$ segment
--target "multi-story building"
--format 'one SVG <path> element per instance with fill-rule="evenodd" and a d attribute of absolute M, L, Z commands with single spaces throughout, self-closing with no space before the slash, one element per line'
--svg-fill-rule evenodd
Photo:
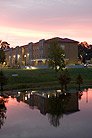
<path fill-rule="evenodd" d="M 50 46 L 49 44 L 51 40 L 55 39 L 53 38 L 51 39 L 46 40 L 44 39 L 40 40 L 39 42 L 33 43 L 32 42 L 26 45 L 22 46 L 16 46 L 15 48 L 11 48 L 7 50 L 5 50 L 6 57 L 6 61 L 7 65 L 12 66 L 18 65 L 31 66 L 47 66 L 48 64 L 48 59 L 49 61 L 48 54 L 48 53 Z M 78 62 L 78 41 L 73 40 L 66 38 L 61 38 L 57 37 L 58 42 L 62 48 L 65 52 L 65 57 L 64 59 L 66 64 L 69 65 L 77 64 Z"/>

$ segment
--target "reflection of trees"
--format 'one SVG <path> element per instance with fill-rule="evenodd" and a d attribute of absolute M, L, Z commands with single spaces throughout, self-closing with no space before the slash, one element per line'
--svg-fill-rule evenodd
<path fill-rule="evenodd" d="M 78 93 L 78 99 L 81 100 L 82 94 L 83 96 L 83 92 L 81 91 L 80 91 Z"/>
<path fill-rule="evenodd" d="M 71 94 L 63 95 L 65 94 L 61 95 L 59 98 L 53 97 L 49 98 L 48 103 L 49 107 L 48 112 L 48 117 L 51 125 L 55 126 L 55 127 L 59 126 L 60 122 L 59 124 L 59 119 L 64 116 L 63 115 L 65 112 L 65 107 L 69 99 L 70 95 Z"/>
<path fill-rule="evenodd" d="M 56 127 L 60 125 L 59 120 L 61 117 L 62 116 L 48 114 L 48 116 L 50 124 Z"/>
<path fill-rule="evenodd" d="M 0 99 L 0 130 L 2 125 L 3 127 L 4 121 L 6 118 L 6 114 L 5 116 L 7 108 L 5 106 L 5 101 L 2 99 Z"/>

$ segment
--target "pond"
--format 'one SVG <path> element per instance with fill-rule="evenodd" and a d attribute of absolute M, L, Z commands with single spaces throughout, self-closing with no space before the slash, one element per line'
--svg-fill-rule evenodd
<path fill-rule="evenodd" d="M 79 91 L 79 92 L 73 90 L 69 92 L 65 93 L 61 93 L 61 91 L 60 90 L 54 91 L 36 91 L 16 92 L 10 92 L 8 93 L 9 97 L 7 98 L 0 97 L 0 138 L 92 138 L 92 89 L 84 89 L 83 91 Z"/>

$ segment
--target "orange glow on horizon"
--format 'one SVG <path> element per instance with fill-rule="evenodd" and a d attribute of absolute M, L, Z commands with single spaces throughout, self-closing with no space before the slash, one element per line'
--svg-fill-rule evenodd
<path fill-rule="evenodd" d="M 50 28 L 50 26 L 46 27 L 43 31 L 42 28 L 40 28 L 40 26 L 38 27 L 41 29 L 37 30 L 39 29 L 36 30 L 37 27 L 32 29 L 27 29 L 17 28 L 5 26 L 0 26 L 0 30 L 1 36 L 0 41 L 2 38 L 2 41 L 8 41 L 6 42 L 10 43 L 11 48 L 12 47 L 16 47 L 15 46 L 19 45 L 19 46 L 27 44 L 30 42 L 37 42 L 41 39 L 47 39 L 55 37 L 68 38 L 76 40 L 81 42 L 86 41 L 87 41 L 89 45 L 90 44 L 92 43 L 90 36 L 92 36 L 92 31 L 91 33 L 89 27 L 87 32 L 86 30 L 86 35 L 85 33 L 85 29 L 81 29 L 83 30 L 80 32 L 81 26 L 77 26 L 73 25 L 75 26 L 71 26 L 65 27 L 67 26 L 59 27 L 61 26 L 57 27 L 57 25 L 55 28 L 54 26 Z M 53 29 L 54 28 L 54 31 Z"/>

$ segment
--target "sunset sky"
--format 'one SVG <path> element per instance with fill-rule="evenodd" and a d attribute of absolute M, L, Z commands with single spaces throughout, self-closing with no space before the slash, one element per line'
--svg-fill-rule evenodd
<path fill-rule="evenodd" d="M 0 0 L 0 38 L 4 41 L 6 41 L 11 44 L 11 47 L 19 46 L 24 45 L 30 42 L 36 42 L 40 40 L 41 39 L 48 39 L 54 37 L 68 38 L 76 40 L 81 42 L 86 41 L 90 44 L 92 44 L 92 0 Z"/>

